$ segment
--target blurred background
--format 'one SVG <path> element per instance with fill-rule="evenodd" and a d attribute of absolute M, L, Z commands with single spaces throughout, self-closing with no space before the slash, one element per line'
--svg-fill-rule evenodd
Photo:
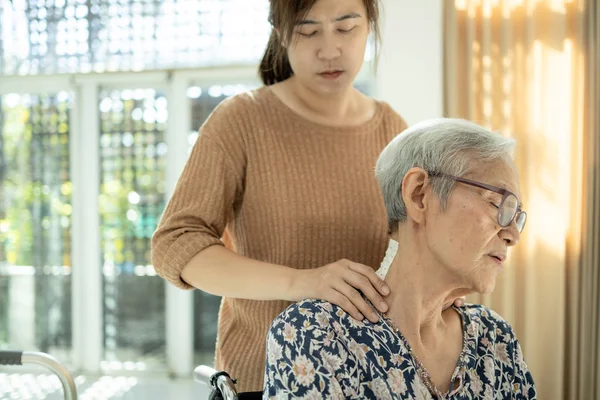
<path fill-rule="evenodd" d="M 223 98 L 261 85 L 255 71 L 269 36 L 268 0 L 0 0 L 0 350 L 36 350 L 50 353 L 66 364 L 76 377 L 83 399 L 205 399 L 205 389 L 190 380 L 194 365 L 213 363 L 219 298 L 198 291 L 184 292 L 169 286 L 155 274 L 150 259 L 150 238 L 204 120 Z M 518 139 L 517 159 L 529 225 L 492 295 L 470 299 L 492 307 L 506 318 L 516 330 L 542 399 L 600 399 L 600 96 L 600 1 L 588 0 L 385 0 L 382 17 L 383 49 L 376 68 L 371 50 L 356 83 L 357 88 L 389 103 L 411 124 L 430 117 L 455 116 L 467 118 Z M 0 399 L 61 398 L 58 379 L 38 371 L 0 368 Z"/>

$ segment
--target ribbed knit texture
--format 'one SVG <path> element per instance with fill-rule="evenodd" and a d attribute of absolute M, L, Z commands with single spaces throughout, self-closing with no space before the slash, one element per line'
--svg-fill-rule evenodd
<path fill-rule="evenodd" d="M 181 270 L 194 255 L 212 245 L 223 245 L 221 239 L 226 229 L 235 251 L 249 258 L 300 269 L 316 268 L 344 258 L 378 268 L 388 243 L 386 218 L 380 191 L 374 177 L 374 168 L 378 155 L 391 139 L 407 127 L 405 121 L 385 103 L 378 101 L 376 113 L 370 121 L 355 127 L 327 127 L 309 121 L 299 116 L 278 99 L 267 86 L 225 100 L 213 112 L 201 129 L 200 135 L 161 220 L 152 241 L 152 260 L 158 274 L 181 288 L 192 288 L 180 279 Z M 239 380 L 238 387 L 241 391 L 262 391 L 265 364 L 265 341 L 267 330 L 273 319 L 290 304 L 284 301 L 260 301 L 224 298 L 221 305 L 215 367 L 226 371 Z"/>

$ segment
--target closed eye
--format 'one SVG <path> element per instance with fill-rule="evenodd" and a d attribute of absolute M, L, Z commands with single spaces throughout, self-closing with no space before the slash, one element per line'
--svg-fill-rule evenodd
<path fill-rule="evenodd" d="M 312 37 L 317 34 L 317 31 L 315 31 L 308 33 L 299 32 L 297 33 L 304 37 Z"/>
<path fill-rule="evenodd" d="M 489 203 L 497 209 L 499 209 L 499 205 L 494 204 L 496 203 L 490 202 Z"/>
<path fill-rule="evenodd" d="M 356 27 L 353 27 L 349 29 L 339 29 L 337 30 L 341 33 L 349 33 L 353 31 Z"/>

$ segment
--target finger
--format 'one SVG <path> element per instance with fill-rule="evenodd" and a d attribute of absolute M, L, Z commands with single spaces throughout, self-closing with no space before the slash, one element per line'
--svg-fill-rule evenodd
<path fill-rule="evenodd" d="M 465 297 L 462 297 L 455 299 L 454 304 L 456 307 L 460 307 L 464 306 L 465 302 L 466 302 L 466 298 Z"/>
<path fill-rule="evenodd" d="M 372 286 L 383 296 L 387 296 L 390 292 L 389 286 L 378 276 L 373 269 L 363 264 L 353 262 L 348 260 L 344 260 L 344 261 L 352 271 L 359 273 L 364 276 L 370 281 Z"/>
<path fill-rule="evenodd" d="M 449 301 L 445 302 L 443 306 L 443 310 L 444 310 L 452 306 L 453 305 L 457 307 L 461 307 L 464 306 L 465 302 L 465 297 L 460 297 L 455 299 L 453 300 L 455 301 Z"/>
<path fill-rule="evenodd" d="M 360 272 L 356 272 L 351 266 L 350 269 L 354 274 L 346 274 L 343 279 L 349 284 L 355 288 L 360 290 L 369 300 L 380 312 L 385 312 L 388 310 L 388 306 L 385 300 L 381 295 L 379 291 L 378 292 L 374 286 L 373 281 L 369 277 L 364 275 Z M 370 271 L 374 274 L 372 270 Z"/>
<path fill-rule="evenodd" d="M 347 298 L 358 311 L 364 315 L 370 322 L 375 323 L 379 322 L 379 316 L 371 306 L 367 303 L 356 289 L 350 285 L 345 283 L 338 287 L 334 287 L 337 291 Z"/>
<path fill-rule="evenodd" d="M 348 298 L 341 293 L 336 290 L 332 289 L 333 294 L 327 300 L 333 304 L 335 304 L 340 307 L 355 319 L 362 321 L 364 318 L 363 314 L 358 310 Z"/>
<path fill-rule="evenodd" d="M 342 291 L 346 296 L 352 296 L 350 299 L 354 304 L 358 306 L 357 301 L 364 302 L 370 309 L 370 306 L 363 298 L 358 291 L 359 290 L 371 303 L 374 306 L 381 312 L 386 312 L 388 308 L 387 304 L 383 298 L 379 293 L 372 285 L 371 281 L 363 275 L 349 270 L 347 274 L 343 277 L 345 285 L 349 285 L 349 288 L 343 290 L 341 286 L 335 288 Z M 351 287 L 354 290 L 350 290 Z"/>

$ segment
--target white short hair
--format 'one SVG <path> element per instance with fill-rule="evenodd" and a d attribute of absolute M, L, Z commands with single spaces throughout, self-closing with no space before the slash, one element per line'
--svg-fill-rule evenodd
<path fill-rule="evenodd" d="M 410 127 L 393 139 L 382 152 L 376 164 L 376 176 L 381 188 L 386 209 L 390 232 L 407 219 L 406 206 L 402 199 L 402 182 L 405 175 L 411 168 L 418 167 L 430 173 L 442 173 L 459 177 L 465 175 L 482 161 L 492 161 L 507 157 L 512 158 L 515 145 L 515 140 L 490 131 L 474 123 L 462 119 L 440 118 L 421 122 Z M 449 179 L 438 179 L 432 178 L 433 191 L 439 196 L 444 207 L 455 182 Z"/>

